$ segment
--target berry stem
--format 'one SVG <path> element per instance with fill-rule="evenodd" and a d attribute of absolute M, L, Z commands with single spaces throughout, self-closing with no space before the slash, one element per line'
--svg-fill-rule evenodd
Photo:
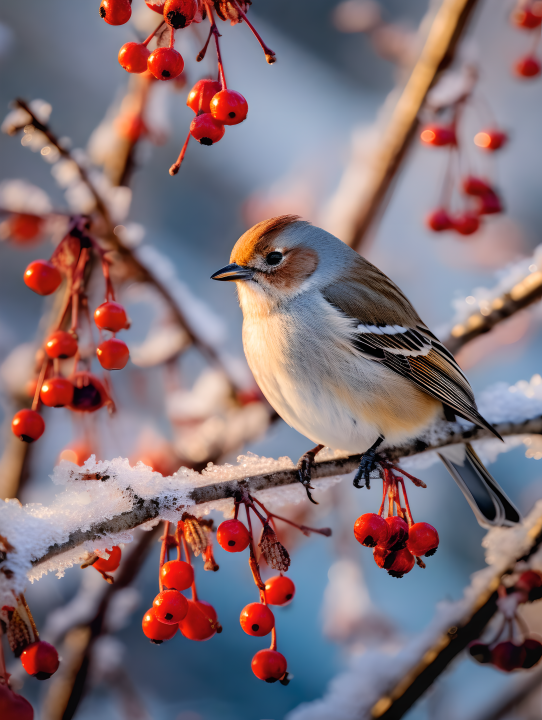
<path fill-rule="evenodd" d="M 261 578 L 259 566 L 255 555 L 253 535 L 252 525 L 250 515 L 249 506 L 245 504 L 246 515 L 249 534 L 250 539 L 249 544 L 249 549 L 250 553 L 249 560 L 249 566 L 253 576 L 254 582 L 260 591 L 265 591 L 265 585 Z"/>
<path fill-rule="evenodd" d="M 407 520 L 410 527 L 414 523 L 409 503 L 403 478 L 399 478 L 398 480 L 401 486 L 402 491 L 406 510 Z"/>
<path fill-rule="evenodd" d="M 169 48 L 173 49 L 174 47 L 175 39 L 175 35 L 174 30 L 175 29 L 171 28 L 170 37 Z"/>
<path fill-rule="evenodd" d="M 270 649 L 276 651 L 277 649 L 277 640 L 276 629 L 274 626 L 271 632 L 271 642 Z"/>
<path fill-rule="evenodd" d="M 142 44 L 146 47 L 149 44 L 152 39 L 158 32 L 162 27 L 163 26 L 165 21 L 163 19 L 156 28 L 147 38 Z"/>
<path fill-rule="evenodd" d="M 169 172 L 170 175 L 173 176 L 177 174 L 183 161 L 188 145 L 192 133 L 189 132 L 180 153 L 176 162 L 170 167 Z"/>
<path fill-rule="evenodd" d="M 42 363 L 37 383 L 31 408 L 33 411 L 37 410 L 39 402 L 41 388 L 44 381 L 49 359 L 46 356 Z"/>
<path fill-rule="evenodd" d="M 267 46 L 259 34 L 249 20 L 237 1 L 238 0 L 233 0 L 233 4 L 236 8 L 256 38 L 263 50 L 265 54 L 268 64 L 273 64 L 276 60 L 276 53 Z"/>
<path fill-rule="evenodd" d="M 389 480 L 385 470 L 384 469 L 383 491 L 381 504 L 378 513 L 378 515 L 382 517 L 384 511 L 386 498 L 388 492 L 389 484 Z"/>
<path fill-rule="evenodd" d="M 164 532 L 162 542 L 159 565 L 159 588 L 161 593 L 163 589 L 163 585 L 161 577 L 161 571 L 164 564 L 167 560 L 168 556 L 168 539 L 170 527 L 170 521 L 164 521 Z"/>
<path fill-rule="evenodd" d="M 268 511 L 266 507 L 259 501 L 255 498 L 250 498 L 266 512 L 268 520 L 273 519 L 278 519 L 300 530 L 304 535 L 308 536 L 312 533 L 317 533 L 329 537 L 331 534 L 331 528 L 326 528 L 318 529 L 298 524 L 284 517 Z"/>
<path fill-rule="evenodd" d="M 32 614 L 23 593 L 19 594 L 19 599 L 27 614 L 32 630 L 34 637 L 35 642 L 39 641 L 39 633 Z"/>
<path fill-rule="evenodd" d="M 201 62 L 205 57 L 210 41 L 211 37 L 213 33 L 213 27 L 211 23 L 211 26 L 209 30 L 208 36 L 204 46 L 197 56 L 196 59 L 197 62 Z"/>

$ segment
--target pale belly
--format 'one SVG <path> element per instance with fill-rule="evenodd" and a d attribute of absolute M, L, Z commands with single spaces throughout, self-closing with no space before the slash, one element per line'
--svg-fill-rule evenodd
<path fill-rule="evenodd" d="M 315 443 L 353 453 L 364 453 L 382 434 L 388 446 L 399 445 L 417 436 L 432 423 L 441 411 L 441 404 L 419 389 L 414 384 L 375 362 L 353 354 L 339 347 L 328 337 L 315 335 L 313 330 L 296 325 L 285 333 L 283 318 L 269 317 L 262 321 L 244 321 L 243 338 L 248 363 L 261 390 L 274 409 L 286 422 Z"/>

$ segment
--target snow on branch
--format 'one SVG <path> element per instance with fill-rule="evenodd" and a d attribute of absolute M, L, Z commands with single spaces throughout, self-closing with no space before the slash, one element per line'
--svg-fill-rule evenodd
<path fill-rule="evenodd" d="M 461 600 L 454 602 L 443 602 L 438 605 L 436 615 L 424 631 L 405 643 L 398 651 L 370 650 L 353 657 L 347 670 L 332 680 L 324 698 L 303 705 L 288 714 L 286 720 L 399 720 L 425 692 L 456 656 L 473 640 L 478 638 L 497 610 L 497 591 L 503 575 L 513 572 L 518 560 L 527 560 L 533 569 L 542 570 L 542 501 L 539 501 L 523 523 L 513 528 L 492 528 L 484 538 L 483 545 L 486 549 L 487 567 L 475 573 Z"/>
<path fill-rule="evenodd" d="M 514 263 L 502 271 L 498 282 L 492 289 L 476 288 L 468 298 L 457 302 L 456 314 L 448 338 L 443 342 L 454 354 L 465 344 L 482 334 L 491 330 L 494 326 L 542 298 L 542 244 L 535 249 L 533 256 L 526 258 Z"/>
<path fill-rule="evenodd" d="M 248 455 L 239 457 L 237 465 L 209 466 L 201 473 L 183 467 L 171 477 L 164 477 L 141 463 L 132 468 L 127 460 L 120 458 L 109 461 L 97 461 L 92 456 L 82 468 L 65 460 L 55 469 L 51 480 L 64 488 L 51 506 L 32 504 L 23 507 L 16 499 L 0 503 L 0 603 L 5 603 L 11 592 L 22 593 L 28 579 L 34 580 L 50 570 L 62 573 L 64 569 L 84 560 L 88 554 L 132 539 L 131 531 L 137 527 L 150 528 L 161 519 L 177 521 L 185 511 L 199 516 L 216 509 L 228 513 L 233 510 L 233 496 L 241 487 L 268 504 L 280 505 L 304 501 L 304 488 L 298 482 L 294 464 L 289 458 L 271 459 Z M 542 435 L 542 378 L 535 376 L 529 383 L 523 381 L 511 387 L 502 383 L 482 394 L 480 409 L 504 437 L 516 436 L 506 445 L 493 438 L 487 430 L 476 428 L 467 423 L 439 422 L 413 444 L 386 450 L 390 460 L 402 460 L 405 467 L 426 467 L 436 460 L 436 450 L 444 446 L 468 441 L 474 442 L 484 461 L 519 443 L 532 441 L 527 436 Z M 313 474 L 316 490 L 324 488 L 356 469 L 361 456 L 349 456 L 328 450 L 320 456 Z"/>

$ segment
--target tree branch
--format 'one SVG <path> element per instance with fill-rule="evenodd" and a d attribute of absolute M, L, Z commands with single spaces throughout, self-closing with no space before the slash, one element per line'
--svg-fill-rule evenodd
<path fill-rule="evenodd" d="M 38 566 L 55 557 L 90 542 L 98 540 L 107 535 L 128 531 L 160 516 L 164 509 L 156 498 L 144 499 L 133 495 L 133 509 L 91 525 L 88 529 L 73 531 L 64 542 L 50 546 L 43 555 L 33 561 L 33 566 Z M 293 468 L 241 478 L 216 482 L 194 487 L 189 491 L 187 499 L 197 505 L 233 497 L 241 487 L 252 494 L 266 489 L 291 485 L 298 482 L 297 470 Z M 443 423 L 441 428 L 445 431 L 439 439 L 431 442 L 417 441 L 404 447 L 391 449 L 385 453 L 391 461 L 429 451 L 433 451 L 448 445 L 494 438 L 488 430 L 474 427 L 461 430 L 456 423 Z M 313 480 L 348 474 L 358 467 L 362 455 L 356 455 L 348 457 L 332 459 L 314 463 Z M 530 434 L 542 434 L 542 415 L 531 419 L 517 423 L 501 423 L 494 426 L 502 436 Z"/>

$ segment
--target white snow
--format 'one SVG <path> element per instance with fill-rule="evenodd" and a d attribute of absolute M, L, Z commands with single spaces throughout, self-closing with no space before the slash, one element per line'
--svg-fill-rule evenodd
<path fill-rule="evenodd" d="M 12 179 L 0 183 L 0 206 L 4 209 L 14 212 L 42 215 L 50 213 L 52 209 L 52 204 L 47 194 L 40 188 L 22 179 Z"/>

